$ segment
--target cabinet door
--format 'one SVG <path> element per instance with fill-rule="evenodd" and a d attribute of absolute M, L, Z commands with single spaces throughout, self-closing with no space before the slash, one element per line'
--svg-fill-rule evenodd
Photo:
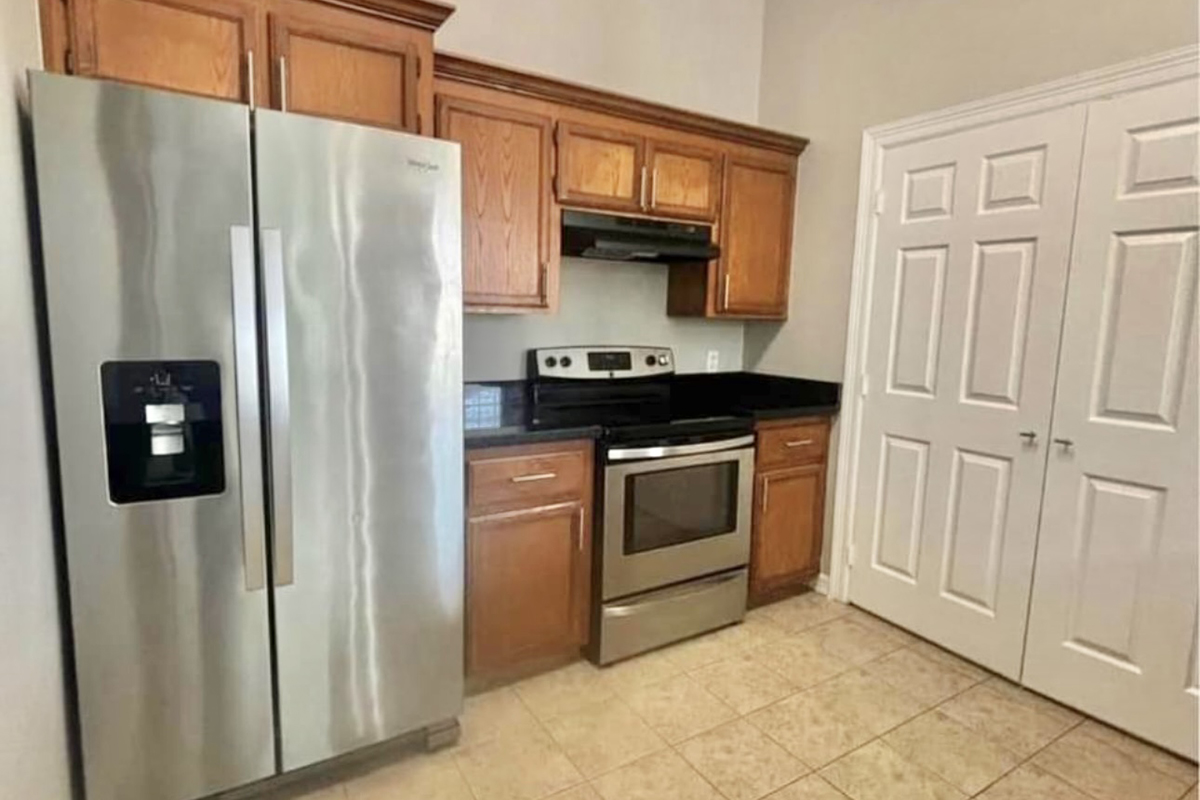
<path fill-rule="evenodd" d="M 73 73 L 237 101 L 249 101 L 251 55 L 260 37 L 260 12 L 254 0 L 208 0 L 192 2 L 173 0 L 78 0 L 69 9 L 70 38 L 75 44 Z"/>
<path fill-rule="evenodd" d="M 558 170 L 557 186 L 559 202 L 568 205 L 637 212 L 644 210 L 646 204 L 645 141 L 642 137 L 618 131 L 587 127 L 561 121 L 557 126 Z"/>
<path fill-rule="evenodd" d="M 432 104 L 432 84 L 428 76 L 420 77 L 422 59 L 431 63 L 431 36 L 426 32 L 370 16 L 306 2 L 276 2 L 270 15 L 270 41 L 272 61 L 272 105 L 285 110 L 420 134 Z"/>
<path fill-rule="evenodd" d="M 548 309 L 551 305 L 551 272 L 557 273 L 557 248 L 550 247 L 554 232 L 551 191 L 552 151 L 552 123 L 549 117 L 439 94 L 437 136 L 461 143 L 463 184 L 463 282 L 464 304 L 486 310 Z"/>
<path fill-rule="evenodd" d="M 657 215 L 713 220 L 716 216 L 720 192 L 722 156 L 717 152 L 664 141 L 652 141 L 649 148 L 648 163 L 649 175 L 649 211 Z"/>
<path fill-rule="evenodd" d="M 760 474 L 756 480 L 756 512 L 753 527 L 751 569 L 751 593 L 757 600 L 769 596 L 771 592 L 801 584 L 819 574 L 822 541 L 825 464 L 812 464 Z"/>
<path fill-rule="evenodd" d="M 578 502 L 471 519 L 468 528 L 468 672 L 473 675 L 501 670 L 527 660 L 573 652 L 585 642 L 587 621 L 589 532 L 582 503 Z"/>
<path fill-rule="evenodd" d="M 718 284 L 717 313 L 729 315 L 786 318 L 787 308 L 795 179 L 795 161 L 759 162 L 733 156 L 728 160 L 725 178 Z"/>

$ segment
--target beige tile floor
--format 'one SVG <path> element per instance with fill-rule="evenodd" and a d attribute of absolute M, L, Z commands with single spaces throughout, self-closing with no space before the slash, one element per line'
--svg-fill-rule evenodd
<path fill-rule="evenodd" d="M 749 800 L 957 800 L 1198 800 L 1196 767 L 1011 684 L 856 609 L 810 594 L 750 612 L 745 623 L 602 670 L 582 662 L 467 700 L 459 745 L 434 755 L 416 755 L 335 786 L 301 795 L 306 800 Z"/>

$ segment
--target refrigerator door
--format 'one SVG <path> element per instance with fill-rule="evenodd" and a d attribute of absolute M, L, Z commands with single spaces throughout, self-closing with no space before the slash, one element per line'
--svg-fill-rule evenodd
<path fill-rule="evenodd" d="M 292 769 L 457 716 L 462 706 L 464 567 L 461 336 L 460 162 L 458 145 L 337 122 L 261 110 L 256 112 L 256 163 L 270 421 L 270 485 L 280 729 L 283 768 Z"/>
<path fill-rule="evenodd" d="M 98 81 L 35 73 L 31 75 L 32 111 L 60 482 L 86 792 L 89 800 L 181 800 L 203 796 L 273 774 L 274 760 L 256 349 L 249 115 L 246 107 Z"/>

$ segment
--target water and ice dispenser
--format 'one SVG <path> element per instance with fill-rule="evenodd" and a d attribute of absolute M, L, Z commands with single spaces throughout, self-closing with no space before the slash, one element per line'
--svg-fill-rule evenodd
<path fill-rule="evenodd" d="M 101 372 L 109 496 L 115 504 L 142 502 L 222 493 L 225 484 L 219 365 L 213 361 L 111 361 L 101 364 Z"/>

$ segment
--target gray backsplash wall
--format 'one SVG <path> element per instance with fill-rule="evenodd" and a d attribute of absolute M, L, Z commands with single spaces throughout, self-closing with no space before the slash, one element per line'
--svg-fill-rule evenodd
<path fill-rule="evenodd" d="M 525 377 L 525 353 L 528 348 L 575 345 L 645 345 L 673 347 L 679 372 L 704 372 L 708 350 L 718 350 L 720 371 L 741 370 L 743 361 L 743 323 L 666 316 L 667 266 L 658 264 L 634 264 L 567 258 L 562 259 L 560 307 L 557 314 L 495 315 L 471 314 L 464 315 L 464 374 L 467 381 L 519 379 Z"/>

